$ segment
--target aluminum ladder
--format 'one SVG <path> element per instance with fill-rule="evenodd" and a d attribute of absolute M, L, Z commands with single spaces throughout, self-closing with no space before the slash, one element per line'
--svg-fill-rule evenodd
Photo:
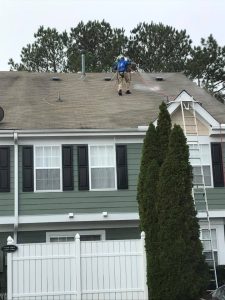
<path fill-rule="evenodd" d="M 209 257 L 205 259 L 208 264 L 210 269 L 211 277 L 209 291 L 212 291 L 218 288 L 218 283 L 217 278 L 215 256 L 213 249 L 213 245 L 212 236 L 211 226 L 209 214 L 208 203 L 203 170 L 202 159 L 202 150 L 199 141 L 199 137 L 198 126 L 196 116 L 195 106 L 197 102 L 194 100 L 183 101 L 181 103 L 181 108 L 183 123 L 183 127 L 184 133 L 187 138 L 187 143 L 193 145 L 193 148 L 191 149 L 189 159 L 197 162 L 196 164 L 199 168 L 199 172 L 193 180 L 193 184 L 192 193 L 194 204 L 197 212 L 202 213 L 206 226 L 208 233 L 208 237 L 204 239 L 200 230 L 200 239 L 203 244 L 207 245 L 207 250 L 202 252 L 209 253 Z"/>

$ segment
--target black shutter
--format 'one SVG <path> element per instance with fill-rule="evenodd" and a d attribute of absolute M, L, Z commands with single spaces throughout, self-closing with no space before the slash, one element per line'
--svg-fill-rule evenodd
<path fill-rule="evenodd" d="M 126 145 L 117 145 L 116 148 L 116 154 L 117 172 L 117 185 L 118 189 L 128 189 L 128 179 L 127 160 L 127 149 Z"/>
<path fill-rule="evenodd" d="M 62 159 L 63 177 L 63 190 L 65 191 L 72 190 L 74 189 L 73 178 L 73 146 L 69 145 L 63 145 L 62 148 Z"/>
<path fill-rule="evenodd" d="M 211 143 L 212 164 L 213 172 L 214 187 L 223 187 L 224 185 L 224 181 L 223 166 L 222 151 L 221 147 L 221 143 Z"/>
<path fill-rule="evenodd" d="M 32 192 L 34 189 L 33 169 L 33 146 L 23 146 L 22 156 L 23 160 L 22 162 L 23 170 L 23 191 L 26 192 Z"/>
<path fill-rule="evenodd" d="M 78 146 L 78 180 L 79 190 L 87 190 L 89 189 L 89 185 L 88 162 L 88 146 L 86 145 L 81 145 L 83 146 Z"/>
<path fill-rule="evenodd" d="M 7 146 L 2 146 L 4 147 L 0 147 L 0 192 L 10 192 L 10 148 Z"/>

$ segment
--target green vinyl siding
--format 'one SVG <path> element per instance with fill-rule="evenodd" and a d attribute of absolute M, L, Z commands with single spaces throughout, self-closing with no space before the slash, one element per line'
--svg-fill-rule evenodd
<path fill-rule="evenodd" d="M 142 144 L 127 144 L 128 174 L 128 190 L 104 191 L 78 191 L 78 178 L 77 155 L 77 146 L 74 144 L 73 158 L 74 168 L 74 191 L 54 192 L 22 192 L 22 148 L 19 149 L 19 215 L 26 215 L 49 214 L 58 214 L 71 212 L 82 213 L 101 213 L 102 211 L 113 212 L 137 212 L 138 210 L 136 198 L 137 178 L 138 178 Z"/>
<path fill-rule="evenodd" d="M 207 196 L 209 208 L 209 210 L 224 210 L 225 208 L 225 188 L 223 187 L 221 188 L 211 188 L 213 189 L 208 188 L 207 191 Z"/>
<path fill-rule="evenodd" d="M 140 231 L 138 227 L 131 227 L 125 228 L 121 227 L 123 228 L 101 228 L 101 230 L 105 230 L 106 236 L 106 240 L 110 240 L 129 239 L 140 239 L 141 232 Z M 18 244 L 33 243 L 45 243 L 46 241 L 46 230 L 41 230 L 43 231 L 18 231 L 18 237 L 17 235 L 18 243 Z M 9 234 L 4 234 L 4 243 L 2 244 L 6 243 L 7 238 Z M 71 231 L 76 232 L 76 228 L 72 230 L 63 230 L 67 232 Z M 85 232 L 86 231 L 90 230 L 90 234 L 92 233 L 93 229 L 85 229 Z M 59 229 L 60 230 L 49 230 L 52 232 L 56 231 L 57 232 L 63 231 Z M 77 231 L 82 232 L 82 228 Z"/>
<path fill-rule="evenodd" d="M 109 240 L 114 240 L 131 239 L 140 239 L 141 235 L 140 229 L 137 227 L 131 227 L 129 228 L 112 228 L 106 229 L 106 239 Z"/>
<path fill-rule="evenodd" d="M 19 231 L 17 236 L 17 240 L 18 244 L 31 243 L 45 243 L 46 241 L 46 231 Z"/>
<path fill-rule="evenodd" d="M 14 213 L 14 155 L 13 146 L 10 146 L 10 192 L 0 192 L 0 216 L 12 216 Z"/>

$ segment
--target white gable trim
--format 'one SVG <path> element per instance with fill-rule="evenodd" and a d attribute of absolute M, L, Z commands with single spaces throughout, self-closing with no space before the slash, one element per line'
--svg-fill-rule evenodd
<path fill-rule="evenodd" d="M 197 115 L 196 117 L 201 119 L 213 129 L 214 127 L 217 128 L 221 125 L 220 124 L 208 111 L 203 108 L 199 102 L 195 101 L 193 97 L 188 94 L 184 89 L 175 99 L 175 100 L 169 103 L 168 110 L 169 114 L 172 116 L 175 111 L 180 107 L 181 103 L 182 102 L 186 102 L 190 104 L 192 108 L 194 107 Z M 156 126 L 157 124 L 157 120 L 155 120 L 153 124 Z"/>

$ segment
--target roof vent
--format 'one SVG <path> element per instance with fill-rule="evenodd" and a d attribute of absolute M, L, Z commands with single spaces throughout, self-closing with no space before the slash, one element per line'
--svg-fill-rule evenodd
<path fill-rule="evenodd" d="M 58 77 L 52 77 L 51 80 L 56 81 L 60 81 L 62 79 Z"/>
<path fill-rule="evenodd" d="M 110 77 L 105 77 L 104 80 L 107 81 L 111 81 L 113 79 Z"/>
<path fill-rule="evenodd" d="M 58 100 L 58 102 L 62 102 L 63 101 L 61 97 L 60 92 L 58 92 L 57 102 Z"/>
<path fill-rule="evenodd" d="M 162 77 L 156 77 L 155 80 L 158 81 L 164 81 L 164 78 Z"/>
<path fill-rule="evenodd" d="M 0 121 L 2 121 L 4 117 L 4 111 L 2 107 L 0 107 Z"/>

